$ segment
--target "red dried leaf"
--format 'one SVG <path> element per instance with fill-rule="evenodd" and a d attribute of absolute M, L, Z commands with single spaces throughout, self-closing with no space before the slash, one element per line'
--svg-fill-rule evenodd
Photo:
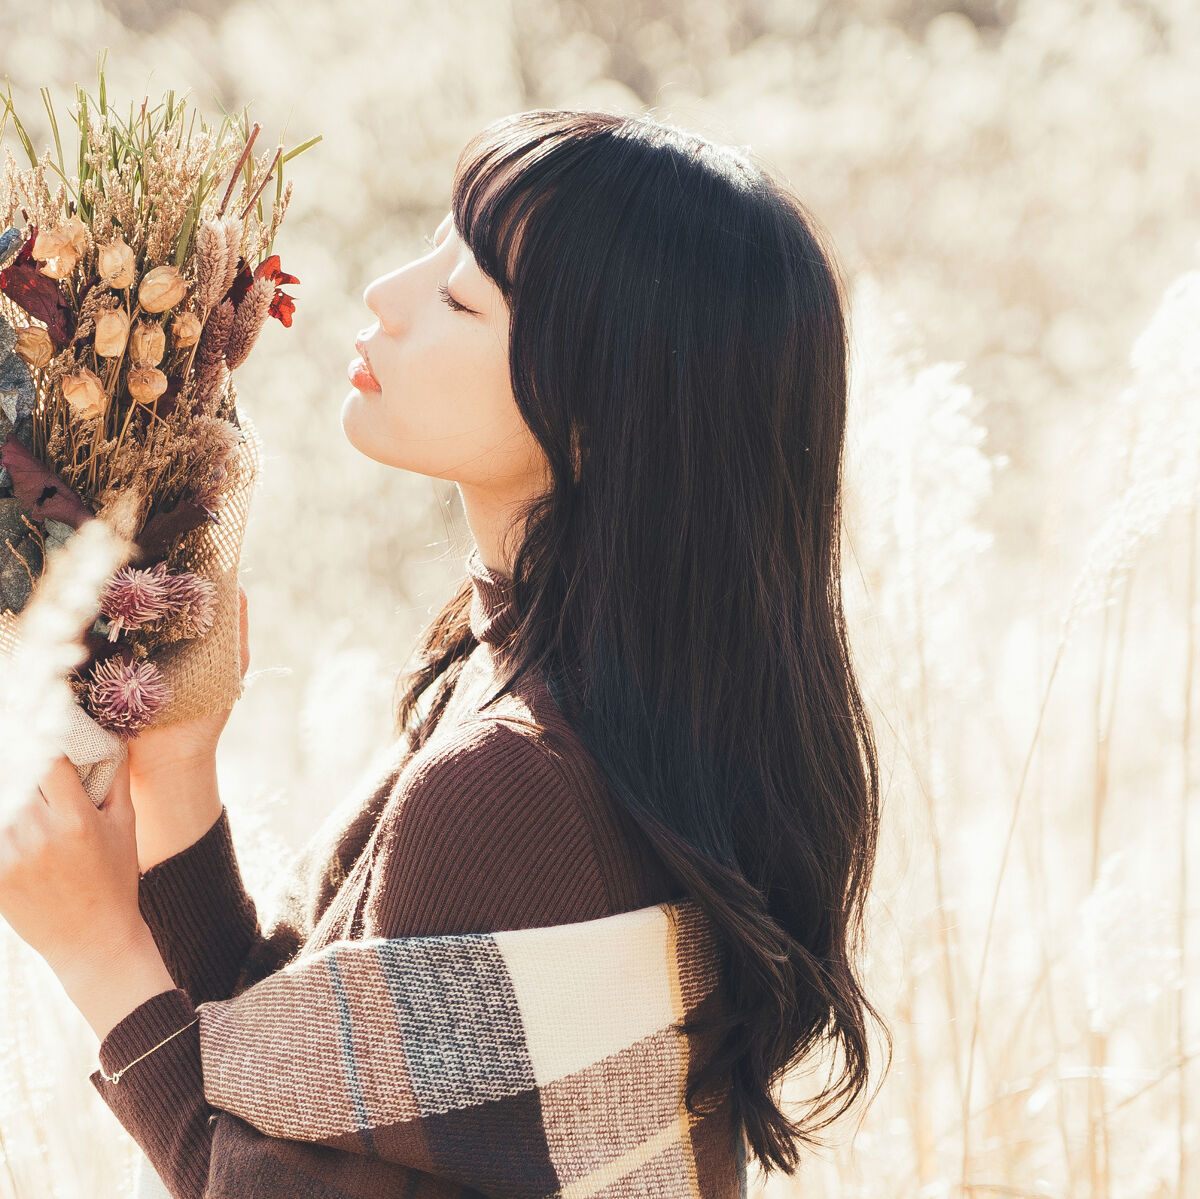
<path fill-rule="evenodd" d="M 280 258 L 278 254 L 273 254 L 262 262 L 254 273 L 255 279 L 268 278 L 278 285 L 284 284 L 299 283 L 298 278 L 280 269 Z M 284 292 L 277 286 L 269 310 L 269 315 L 275 317 L 286 327 L 291 327 L 296 302 L 293 297 Z"/>
<path fill-rule="evenodd" d="M 36 319 L 45 322 L 49 334 L 56 347 L 61 349 L 70 343 L 75 329 L 75 317 L 62 292 L 59 283 L 41 272 L 32 259 L 32 248 L 37 235 L 37 226 L 31 226 L 29 237 L 12 263 L 0 272 L 0 289 L 15 303 Z"/>
<path fill-rule="evenodd" d="M 295 304 L 294 298 L 281 290 L 277 290 L 273 298 L 268 311 L 270 316 L 277 317 L 285 327 L 291 327 Z"/>
<path fill-rule="evenodd" d="M 76 529 L 94 517 L 75 492 L 16 438 L 15 432 L 10 426 L 0 450 L 0 461 L 11 476 L 14 494 L 20 501 L 27 515 L 39 523 L 51 518 L 61 521 Z"/>
<path fill-rule="evenodd" d="M 254 279 L 269 277 L 277 284 L 299 283 L 299 279 L 280 269 L 280 257 L 277 253 L 264 260 L 254 272 Z"/>
<path fill-rule="evenodd" d="M 277 284 L 299 283 L 298 278 L 280 269 L 280 256 L 274 253 L 266 259 L 252 272 L 243 259 L 239 258 L 240 268 L 227 294 L 236 308 L 241 302 L 251 285 L 260 278 L 268 278 Z M 269 315 L 275 317 L 286 327 L 291 327 L 295 306 L 295 299 L 277 287 L 268 311 Z"/>

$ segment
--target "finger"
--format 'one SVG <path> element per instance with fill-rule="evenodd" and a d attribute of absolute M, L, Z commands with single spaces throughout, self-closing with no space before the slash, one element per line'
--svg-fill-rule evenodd
<path fill-rule="evenodd" d="M 75 814 L 95 811 L 94 806 L 83 785 L 75 764 L 64 754 L 55 758 L 46 774 L 39 784 L 39 789 L 46 801 L 47 807 L 63 814 Z"/>

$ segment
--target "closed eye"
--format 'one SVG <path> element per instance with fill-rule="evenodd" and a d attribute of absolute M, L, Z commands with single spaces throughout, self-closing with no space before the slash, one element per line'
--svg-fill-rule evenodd
<path fill-rule="evenodd" d="M 450 306 L 453 310 L 470 313 L 475 312 L 460 303 L 449 293 L 447 284 L 444 282 L 439 282 L 437 289 L 439 295 L 444 302 Z"/>
<path fill-rule="evenodd" d="M 453 310 L 479 315 L 475 311 L 460 303 L 449 293 L 447 282 L 440 282 L 437 288 L 438 293 L 442 300 Z M 424 241 L 431 249 L 437 249 L 440 243 L 436 242 L 430 234 L 424 234 Z"/>

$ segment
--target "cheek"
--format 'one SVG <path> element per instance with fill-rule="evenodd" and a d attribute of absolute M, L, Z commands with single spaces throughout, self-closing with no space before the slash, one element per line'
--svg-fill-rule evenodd
<path fill-rule="evenodd" d="M 342 408 L 342 424 L 347 437 L 358 450 L 380 462 L 427 475 L 470 484 L 528 475 L 536 446 L 521 420 L 511 392 L 506 355 L 482 338 L 449 337 L 418 339 L 411 336 L 377 370 L 383 393 L 362 393 L 352 389 Z"/>

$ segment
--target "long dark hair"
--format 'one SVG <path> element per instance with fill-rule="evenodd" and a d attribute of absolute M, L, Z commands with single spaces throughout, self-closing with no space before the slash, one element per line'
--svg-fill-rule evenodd
<path fill-rule="evenodd" d="M 879 809 L 878 768 L 871 724 L 852 670 L 839 588 L 840 482 L 848 384 L 848 321 L 835 257 L 818 225 L 794 195 L 741 153 L 642 115 L 556 109 L 527 111 L 492 122 L 466 145 L 455 168 L 451 205 L 457 229 L 509 306 L 511 379 L 518 410 L 547 457 L 553 483 L 526 505 L 511 529 L 516 649 L 493 700 L 527 669 L 540 670 L 558 704 L 604 772 L 615 796 L 716 927 L 727 955 L 730 1008 L 718 1024 L 718 1048 L 688 1090 L 687 1107 L 710 1076 L 732 1078 L 733 1112 L 762 1168 L 795 1172 L 796 1145 L 846 1112 L 868 1082 L 867 1013 L 881 1022 L 853 972 L 876 849 Z M 398 679 L 396 732 L 418 749 L 436 724 L 474 640 L 469 628 L 469 578 L 421 636 L 414 666 Z M 800 1124 L 785 1116 L 774 1095 L 787 1070 L 824 1042 L 841 1047 L 842 1068 Z"/>

